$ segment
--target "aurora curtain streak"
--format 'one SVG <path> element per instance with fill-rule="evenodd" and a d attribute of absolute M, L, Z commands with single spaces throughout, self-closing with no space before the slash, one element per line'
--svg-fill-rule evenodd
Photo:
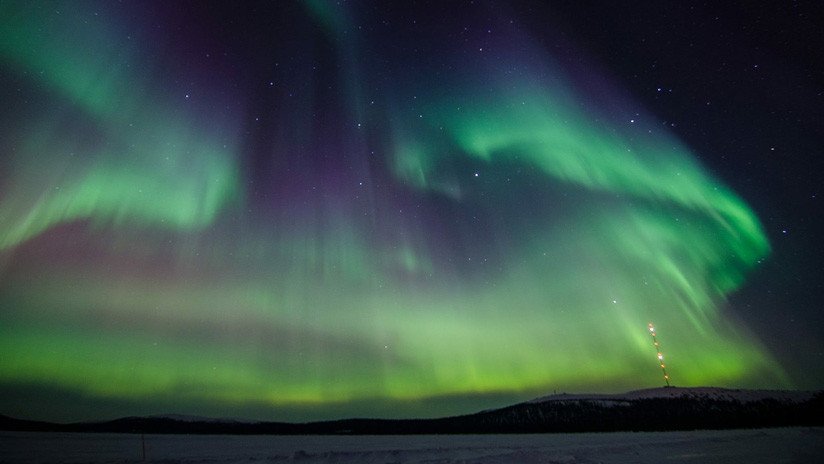
<path fill-rule="evenodd" d="M 379 41 L 370 27 L 370 12 L 313 2 L 285 7 L 277 13 L 295 26 L 273 34 L 248 70 L 212 44 L 221 42 L 212 29 L 161 29 L 151 17 L 107 4 L 3 2 L 0 12 L 0 68 L 5 106 L 0 127 L 0 382 L 9 385 L 37 385 L 128 403 L 134 411 L 149 410 L 159 397 L 197 413 L 231 412 L 255 404 L 260 417 L 282 419 L 284 410 L 327 406 L 340 415 L 358 415 L 371 398 L 386 406 L 369 414 L 440 415 L 459 411 L 413 406 L 430 398 L 498 394 L 521 398 L 555 389 L 612 391 L 660 384 L 646 324 L 654 320 L 676 385 L 786 386 L 786 376 L 745 327 L 724 314 L 725 298 L 770 249 L 758 220 L 745 203 L 698 164 L 689 148 L 608 85 L 596 85 L 561 64 L 513 25 L 494 24 L 503 36 L 494 63 L 476 48 L 444 47 L 438 27 L 429 28 L 421 59 L 393 53 L 393 39 Z"/>

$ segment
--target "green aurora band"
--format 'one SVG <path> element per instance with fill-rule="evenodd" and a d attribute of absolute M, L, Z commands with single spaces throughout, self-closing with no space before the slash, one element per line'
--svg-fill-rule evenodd
<path fill-rule="evenodd" d="M 382 152 L 394 197 L 376 172 L 358 168 L 352 185 L 311 197 L 300 194 L 264 216 L 252 206 L 242 167 L 240 123 L 231 115 L 211 116 L 179 106 L 135 36 L 124 40 L 113 12 L 79 28 L 91 12 L 69 7 L 62 16 L 4 1 L 0 10 L 0 74 L 22 83 L 34 96 L 31 106 L 4 110 L 0 166 L 0 385 L 42 385 L 104 400 L 131 402 L 134 412 L 147 412 L 158 405 L 183 405 L 187 413 L 255 415 L 267 419 L 319 418 L 334 415 L 439 415 L 472 411 L 465 406 L 426 406 L 434 399 L 477 395 L 520 400 L 556 389 L 612 391 L 662 384 L 646 324 L 655 322 L 675 385 L 789 386 L 790 380 L 747 329 L 724 312 L 726 296 L 741 286 L 748 271 L 770 251 L 758 220 L 745 203 L 699 165 L 689 149 L 661 128 L 608 117 L 548 58 L 515 81 L 489 68 L 482 83 L 469 72 L 454 72 L 435 87 L 416 88 L 413 77 L 397 80 L 378 110 L 356 102 L 369 91 L 352 77 L 365 73 L 350 66 L 344 85 L 348 119 L 338 148 L 361 166 L 372 156 L 365 132 L 380 131 L 388 140 Z M 308 8 L 332 36 L 345 23 L 314 1 Z M 281 113 L 277 126 L 316 139 L 324 137 Z M 350 128 L 352 118 L 363 118 L 364 128 Z M 341 54 L 354 55 L 354 41 Z"/>

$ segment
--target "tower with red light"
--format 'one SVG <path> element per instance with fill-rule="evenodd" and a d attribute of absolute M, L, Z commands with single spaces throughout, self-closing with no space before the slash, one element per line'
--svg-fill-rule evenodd
<path fill-rule="evenodd" d="M 665 364 L 663 359 L 663 355 L 660 346 L 660 344 L 657 339 L 654 325 L 652 323 L 648 323 L 648 328 L 653 340 L 654 346 L 656 350 L 657 354 L 657 358 L 663 373 L 663 376 L 667 387 L 671 386 Z"/>

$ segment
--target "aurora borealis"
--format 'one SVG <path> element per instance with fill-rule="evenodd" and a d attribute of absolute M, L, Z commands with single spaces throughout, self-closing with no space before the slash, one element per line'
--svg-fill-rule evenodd
<path fill-rule="evenodd" d="M 65 420 L 162 412 L 294 420 L 357 416 L 405 417 L 456 414 L 558 391 L 618 391 L 662 384 L 646 324 L 655 322 L 675 385 L 789 388 L 800 382 L 728 302 L 773 251 L 768 231 L 749 202 L 704 164 L 677 130 L 635 101 L 606 70 L 569 57 L 527 25 L 522 12 L 491 3 L 467 6 L 453 15 L 374 3 L 298 2 L 250 3 L 241 7 L 179 2 L 15 2 L 0 2 L 0 122 L 0 383 L 5 393 L 0 412 Z M 586 47 L 563 45 L 584 55 Z"/>

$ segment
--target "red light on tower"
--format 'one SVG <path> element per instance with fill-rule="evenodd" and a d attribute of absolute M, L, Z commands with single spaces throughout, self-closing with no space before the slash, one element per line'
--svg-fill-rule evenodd
<path fill-rule="evenodd" d="M 664 379 L 667 387 L 670 387 L 669 376 L 667 373 L 665 366 L 663 362 L 663 355 L 660 346 L 659 342 L 657 341 L 655 328 L 653 324 L 649 322 L 648 329 L 653 339 L 654 347 L 656 348 L 657 356 L 660 366 L 662 370 Z"/>

